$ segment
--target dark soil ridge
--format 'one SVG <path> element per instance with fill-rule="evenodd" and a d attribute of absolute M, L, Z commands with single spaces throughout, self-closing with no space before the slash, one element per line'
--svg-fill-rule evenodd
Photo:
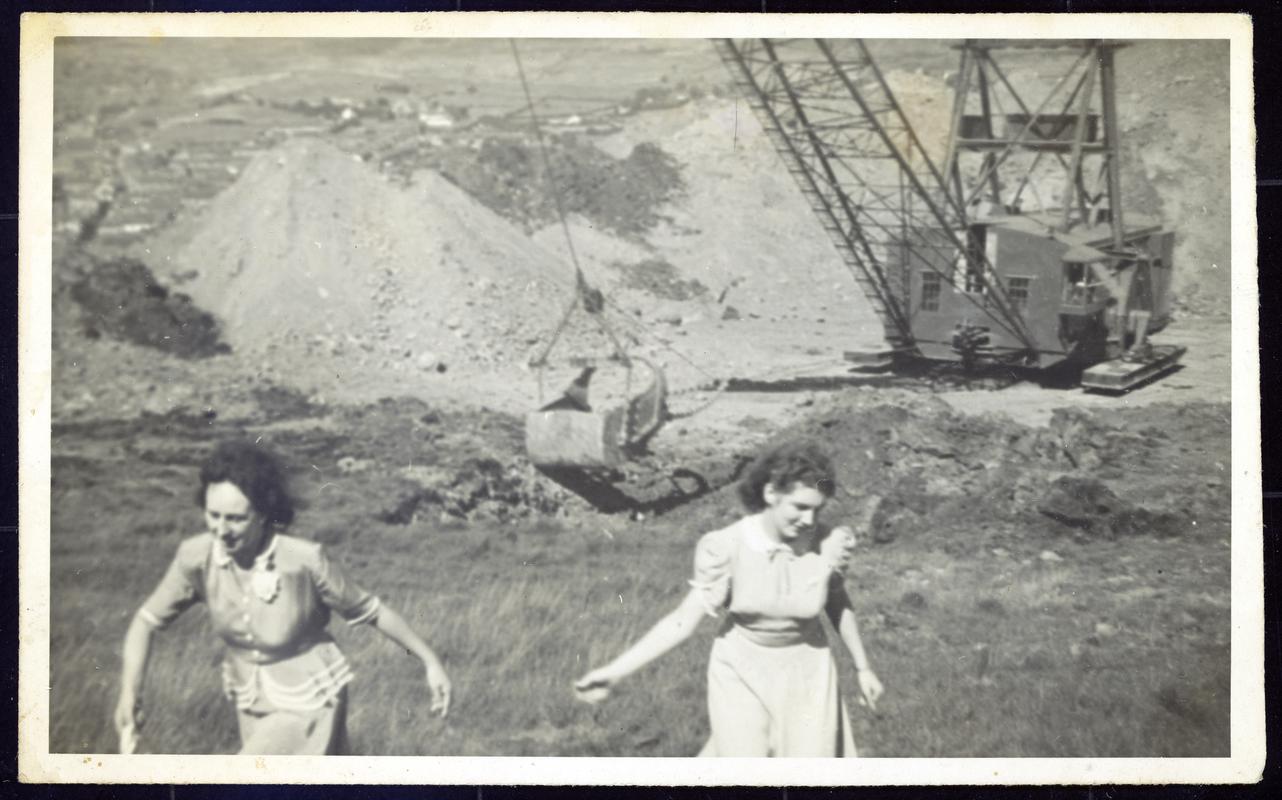
<path fill-rule="evenodd" d="M 1227 534 L 1230 499 L 1226 469 L 1230 462 L 1228 408 L 1220 404 L 1161 404 L 1142 409 L 1119 409 L 1102 412 L 1071 408 L 1057 409 L 1047 427 L 1028 427 L 1000 414 L 967 415 L 956 412 L 929 395 L 869 390 L 843 393 L 825 408 L 777 433 L 764 446 L 801 437 L 818 441 L 834 457 L 840 488 L 824 515 L 831 520 L 852 519 L 870 494 L 883 499 L 872 526 L 871 540 L 884 545 L 903 539 L 926 539 L 946 549 L 969 550 L 979 540 L 1014 546 L 1024 541 L 1112 539 L 1144 535 L 1165 538 Z M 707 527 L 738 511 L 738 500 L 728 479 L 714 491 L 681 510 Z M 727 462 L 748 460 L 752 453 L 727 454 Z"/>
<path fill-rule="evenodd" d="M 1024 541 L 1113 539 L 1134 536 L 1173 538 L 1226 532 L 1229 513 L 1228 479 L 1220 474 L 1229 462 L 1228 409 L 1216 404 L 1174 405 L 1100 412 L 1060 408 L 1046 427 L 1030 428 L 999 414 L 962 415 L 932 396 L 904 391 L 852 390 L 827 398 L 827 403 L 773 436 L 767 444 L 800 438 L 818 440 L 834 458 L 841 487 L 824 515 L 832 521 L 852 518 L 871 494 L 882 499 L 869 536 L 877 544 L 926 539 L 946 549 L 970 549 L 978 539 L 1013 547 Z M 331 491 L 353 498 L 350 514 L 383 524 L 413 527 L 455 521 L 579 520 L 584 524 L 625 513 L 635 520 L 679 511 L 690 530 L 710 529 L 740 511 L 733 485 L 755 453 L 747 448 L 712 453 L 693 444 L 688 452 L 645 455 L 627 465 L 621 480 L 603 484 L 614 500 L 604 504 L 576 485 L 541 474 L 524 456 L 521 422 L 516 416 L 485 410 L 442 409 L 413 398 L 388 398 L 368 406 L 318 407 L 290 389 L 258 389 L 259 412 L 251 419 L 223 420 L 213 412 L 181 411 L 142 418 L 54 424 L 54 475 L 112 474 L 102 463 L 104 450 L 128 472 L 130 463 L 194 469 L 215 440 L 250 436 L 281 452 L 293 469 L 297 491 L 306 502 Z"/>
<path fill-rule="evenodd" d="M 679 163 L 654 143 L 638 143 L 626 158 L 616 159 L 581 137 L 571 135 L 549 136 L 546 142 L 550 171 L 546 169 L 539 148 L 532 134 L 525 140 L 494 137 L 484 138 L 478 148 L 465 146 L 423 150 L 413 162 L 414 169 L 434 169 L 495 212 L 531 232 L 559 220 L 559 213 L 582 215 L 597 226 L 627 237 L 641 237 L 664 219 L 659 210 L 682 195 L 684 186 Z"/>
<path fill-rule="evenodd" d="M 159 281 L 144 263 L 130 257 L 99 258 L 83 250 L 74 250 L 62 256 L 54 271 L 69 282 L 68 295 L 80 306 L 82 328 L 86 337 L 97 338 L 105 335 L 119 340 L 169 353 L 184 359 L 198 359 L 231 352 L 222 339 L 221 325 L 212 315 L 198 307 L 187 295 L 175 292 Z"/>

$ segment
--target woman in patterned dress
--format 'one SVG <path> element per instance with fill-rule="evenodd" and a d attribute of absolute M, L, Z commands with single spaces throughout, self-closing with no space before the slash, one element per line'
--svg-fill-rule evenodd
<path fill-rule="evenodd" d="M 223 673 L 224 691 L 236 707 L 243 754 L 344 754 L 348 749 L 346 726 L 347 684 L 354 677 L 348 662 L 326 630 L 332 611 L 352 625 L 368 624 L 422 661 L 430 694 L 430 711 L 445 716 L 450 704 L 450 681 L 439 658 L 398 613 L 350 580 L 319 544 L 282 533 L 293 520 L 294 508 L 280 464 L 269 452 L 247 442 L 224 442 L 201 468 L 197 502 L 204 510 L 206 532 L 183 541 L 162 580 L 135 615 L 124 640 L 121 693 L 113 718 L 125 752 L 133 749 L 135 731 L 141 722 L 141 698 L 153 632 L 164 629 L 183 611 L 199 601 L 207 604 L 214 630 L 226 645 Z"/>
<path fill-rule="evenodd" d="M 708 706 L 712 736 L 700 755 L 755 757 L 853 757 L 855 752 L 847 711 L 839 695 L 836 666 L 818 615 L 826 612 L 855 661 L 861 698 L 872 708 L 884 690 L 869 665 L 841 573 L 854 545 L 854 532 L 844 526 L 825 531 L 815 517 L 836 489 L 831 461 L 813 444 L 789 443 L 762 454 L 738 488 L 749 514 L 730 526 L 702 536 L 695 550 L 693 587 L 681 603 L 629 649 L 608 664 L 586 674 L 575 685 L 582 700 L 601 702 L 618 682 L 688 639 L 703 617 L 711 615 L 722 620 L 708 666 Z"/>

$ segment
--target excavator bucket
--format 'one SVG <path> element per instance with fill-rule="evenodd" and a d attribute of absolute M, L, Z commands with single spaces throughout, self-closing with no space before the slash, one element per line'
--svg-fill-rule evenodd
<path fill-rule="evenodd" d="M 625 446 L 631 448 L 642 448 L 645 444 L 662 426 L 668 418 L 666 377 L 662 370 L 648 360 L 634 357 L 633 360 L 643 363 L 652 373 L 651 380 L 646 389 L 628 400 L 625 437 Z"/>
<path fill-rule="evenodd" d="M 526 450 L 531 462 L 538 468 L 574 469 L 596 471 L 616 470 L 625 460 L 622 448 L 625 409 L 617 408 L 603 413 L 567 408 L 544 408 L 527 414 L 525 428 Z"/>
<path fill-rule="evenodd" d="M 638 358 L 652 371 L 652 379 L 644 390 L 628 398 L 623 405 L 603 410 L 594 410 L 588 402 L 588 387 L 594 368 L 589 366 L 557 399 L 526 415 L 525 426 L 526 452 L 532 463 L 541 469 L 572 470 L 605 473 L 616 471 L 626 460 L 628 449 L 642 447 L 666 420 L 666 380 L 661 370 L 644 360 Z"/>

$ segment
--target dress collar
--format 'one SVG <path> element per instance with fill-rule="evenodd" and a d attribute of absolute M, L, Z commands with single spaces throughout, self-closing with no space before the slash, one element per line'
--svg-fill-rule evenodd
<path fill-rule="evenodd" d="M 276 534 L 270 534 L 271 537 L 267 545 L 255 559 L 252 568 L 256 570 L 270 567 L 277 542 Z M 212 556 L 215 565 L 219 567 L 227 567 L 233 563 L 233 558 L 225 550 L 220 540 L 215 537 L 213 541 Z"/>
<path fill-rule="evenodd" d="M 766 555 L 771 561 L 776 556 L 781 554 L 792 557 L 796 555 L 791 546 L 785 542 L 772 540 L 765 530 L 766 522 L 763 515 L 758 514 L 753 520 L 754 524 L 749 525 L 745 535 L 745 543 L 750 550 Z"/>

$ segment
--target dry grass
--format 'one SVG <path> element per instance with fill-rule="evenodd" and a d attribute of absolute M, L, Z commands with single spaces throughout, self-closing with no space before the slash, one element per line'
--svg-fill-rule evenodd
<path fill-rule="evenodd" d="M 863 549 L 850 580 L 869 652 L 889 691 L 876 716 L 852 706 L 861 751 L 876 756 L 1224 756 L 1228 755 L 1229 611 L 1227 529 L 1194 538 L 1074 542 L 1005 526 L 957 542 L 930 532 Z M 617 652 L 678 601 L 684 587 L 697 534 L 733 517 L 732 501 L 721 495 L 649 522 L 431 524 L 387 525 L 373 521 L 378 500 L 359 484 L 343 482 L 313 498 L 296 531 L 326 541 L 354 575 L 397 608 L 443 653 L 455 684 L 455 707 L 446 722 L 430 717 L 419 664 L 367 629 L 332 628 L 357 670 L 350 725 L 354 747 L 362 754 L 507 755 L 692 755 L 707 737 L 703 674 L 713 625 L 684 647 L 636 676 L 602 707 L 579 705 L 570 691 L 573 678 Z M 160 576 L 178 541 L 201 524 L 186 487 L 191 479 L 179 441 L 168 464 L 138 457 L 113 436 L 55 440 L 52 537 L 51 748 L 59 752 L 103 752 L 115 747 L 109 720 L 119 673 L 119 644 L 130 616 Z M 190 753 L 235 751 L 235 720 L 218 687 L 218 650 L 199 607 L 157 638 L 146 693 L 143 751 Z M 1047 564 L 1037 556 L 1049 546 L 1064 560 Z"/>

